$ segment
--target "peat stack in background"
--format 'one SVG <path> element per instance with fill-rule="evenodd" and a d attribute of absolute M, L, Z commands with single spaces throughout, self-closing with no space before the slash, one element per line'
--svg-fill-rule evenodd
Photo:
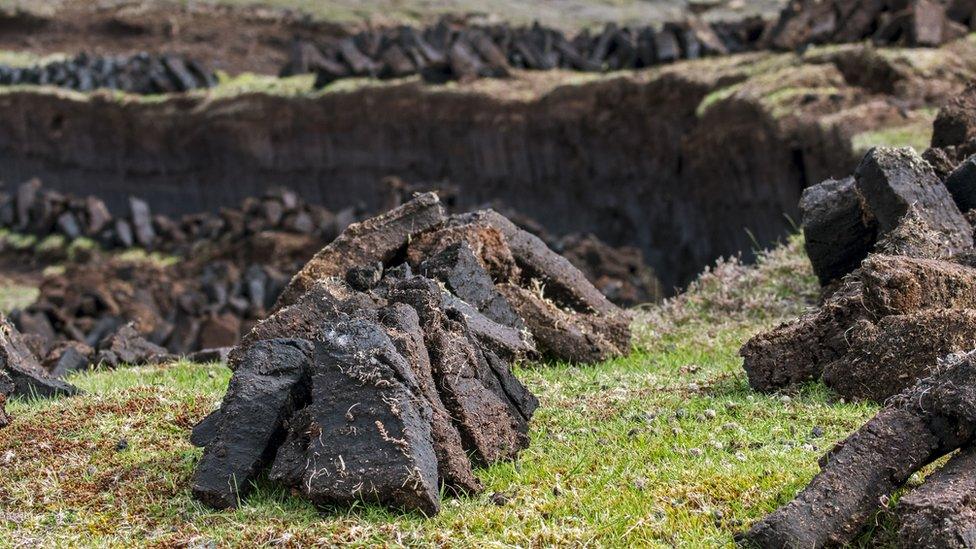
<path fill-rule="evenodd" d="M 145 95 L 184 92 L 196 89 L 214 87 L 217 83 L 217 75 L 198 61 L 173 54 L 151 54 L 142 52 L 131 56 L 98 56 L 82 53 L 72 58 L 26 67 L 13 67 L 0 65 L 0 86 L 33 85 L 55 86 L 85 92 L 103 88 Z"/>
<path fill-rule="evenodd" d="M 554 249 L 558 251 L 585 274 L 587 278 L 609 299 L 617 305 L 628 307 L 661 301 L 665 295 L 664 289 L 654 270 L 645 262 L 643 254 L 640 249 L 630 246 L 612 247 L 591 234 L 577 234 L 568 235 L 560 239 L 542 238 Z"/>
<path fill-rule="evenodd" d="M 315 42 L 299 41 L 293 45 L 291 57 L 281 72 L 283 76 L 312 72 L 317 73 L 316 86 L 320 87 L 339 79 L 351 77 L 395 78 L 418 74 L 431 83 L 452 80 L 468 81 L 482 77 L 508 77 L 511 69 L 544 70 L 560 69 L 593 72 L 642 68 L 680 60 L 751 50 L 765 28 L 760 17 L 724 23 L 714 28 L 707 22 L 694 18 L 668 23 L 662 27 L 623 27 L 609 23 L 602 32 L 592 34 L 587 30 L 573 36 L 566 36 L 562 31 L 540 25 L 514 27 L 507 24 L 476 25 L 444 17 L 437 24 L 421 29 L 403 26 L 389 29 L 368 29 L 348 38 L 327 37 Z"/>
<path fill-rule="evenodd" d="M 821 378 L 844 397 L 881 401 L 907 388 L 934 369 L 941 357 L 976 347 L 976 267 L 973 250 L 973 229 L 960 211 L 956 201 L 928 163 L 910 149 L 877 149 L 868 152 L 851 180 L 825 182 L 804 193 L 803 222 L 808 254 L 821 281 L 826 284 L 824 301 L 818 309 L 751 339 L 741 350 L 751 386 L 759 391 L 776 391 Z"/>
<path fill-rule="evenodd" d="M 965 36 L 972 27 L 976 5 L 968 1 L 911 0 L 907 1 L 877 0 L 793 0 L 782 10 L 778 19 L 768 30 L 762 40 L 763 45 L 772 49 L 783 50 L 795 49 L 810 45 L 857 42 L 870 40 L 879 45 L 891 45 L 915 47 L 934 47 Z"/>
<path fill-rule="evenodd" d="M 11 193 L 0 192 L 0 227 L 42 238 L 57 234 L 72 242 L 81 238 L 90 239 L 107 249 L 136 247 L 151 251 L 160 251 L 186 256 L 214 255 L 215 248 L 263 261 L 270 257 L 289 260 L 292 251 L 310 249 L 312 254 L 363 214 L 359 209 L 351 207 L 336 211 L 304 201 L 293 191 L 283 188 L 271 188 L 261 196 L 245 198 L 237 207 L 224 207 L 217 213 L 204 212 L 184 215 L 177 218 L 155 214 L 147 202 L 136 196 L 129 196 L 125 214 L 112 213 L 99 197 L 67 195 L 44 187 L 40 180 L 32 179 L 17 186 Z M 296 267 L 304 263 L 308 256 L 303 256 Z M 279 248 L 286 253 L 275 253 Z"/>
<path fill-rule="evenodd" d="M 581 273 L 537 239 L 492 210 L 446 217 L 435 194 L 424 194 L 385 214 L 353 225 L 316 255 L 294 278 L 279 298 L 277 312 L 257 325 L 229 355 L 233 376 L 221 407 L 194 428 L 193 443 L 206 448 L 192 479 L 193 495 L 214 508 L 234 507 L 250 491 L 253 478 L 267 468 L 271 480 L 299 492 L 317 505 L 343 505 L 362 500 L 431 515 L 440 510 L 439 489 L 471 494 L 482 489 L 471 468 L 513 458 L 528 445 L 528 423 L 536 407 L 536 398 L 511 374 L 511 361 L 540 354 L 586 363 L 628 351 L 630 334 L 626 316 L 585 280 Z"/>

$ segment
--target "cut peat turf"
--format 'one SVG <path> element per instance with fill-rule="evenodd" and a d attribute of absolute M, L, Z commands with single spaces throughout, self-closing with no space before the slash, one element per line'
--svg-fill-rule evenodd
<path fill-rule="evenodd" d="M 217 406 L 231 375 L 224 365 L 180 363 L 84 373 L 68 378 L 86 393 L 68 400 L 11 401 L 7 406 L 13 423 L 0 430 L 0 546 L 186 545 L 247 546 L 281 544 L 487 545 L 726 546 L 738 532 L 793 496 L 817 471 L 816 458 L 872 416 L 876 406 L 834 403 L 822 385 L 807 385 L 787 399 L 750 392 L 736 354 L 741 339 L 808 306 L 817 284 L 802 255 L 802 243 L 793 243 L 754 270 L 726 263 L 704 277 L 693 294 L 643 315 L 635 322 L 638 352 L 593 366 L 527 365 L 514 372 L 541 401 L 530 427 L 531 443 L 516 462 L 503 462 L 475 471 L 484 491 L 480 495 L 445 499 L 440 515 L 425 520 L 420 514 L 400 514 L 365 504 L 322 510 L 259 477 L 255 491 L 238 510 L 212 511 L 193 500 L 189 490 L 191 475 L 202 453 L 186 440 L 192 426 Z"/>

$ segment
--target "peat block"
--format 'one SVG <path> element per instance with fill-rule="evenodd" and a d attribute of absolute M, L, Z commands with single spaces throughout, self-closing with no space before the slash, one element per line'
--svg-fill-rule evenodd
<path fill-rule="evenodd" d="M 976 487 L 976 446 L 971 442 L 950 459 L 944 466 L 930 474 L 922 485 L 909 491 L 900 498 L 896 512 L 900 523 L 898 536 L 903 546 L 907 547 L 931 549 L 962 549 L 976 546 L 976 507 L 973 500 Z"/>
<path fill-rule="evenodd" d="M 910 208 L 914 206 L 930 228 L 940 234 L 952 253 L 967 251 L 973 248 L 972 228 L 963 216 L 945 185 L 939 180 L 931 166 L 909 147 L 901 148 L 873 148 L 864 156 L 855 173 L 855 185 L 867 211 L 877 221 L 879 232 L 884 233 L 894 229 L 908 212 Z"/>

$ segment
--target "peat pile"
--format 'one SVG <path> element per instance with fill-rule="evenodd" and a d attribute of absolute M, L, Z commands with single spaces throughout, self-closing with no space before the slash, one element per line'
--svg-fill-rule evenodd
<path fill-rule="evenodd" d="M 439 512 L 441 487 L 452 493 L 476 493 L 482 489 L 471 468 L 515 457 L 528 443 L 528 425 L 538 401 L 511 373 L 510 362 L 536 354 L 586 363 L 628 352 L 630 335 L 627 317 L 586 281 L 582 274 L 537 238 L 491 210 L 446 217 L 436 194 L 423 194 L 388 213 L 352 226 L 319 253 L 291 280 L 271 317 L 257 325 L 231 353 L 230 366 L 235 371 L 221 407 L 195 427 L 192 442 L 206 448 L 191 483 L 196 498 L 216 508 L 234 507 L 249 493 L 253 479 L 266 469 L 270 480 L 301 494 L 319 506 L 345 505 L 364 500 L 429 515 Z"/>
<path fill-rule="evenodd" d="M 589 72 L 599 72 L 649 67 L 681 60 L 759 50 L 789 50 L 816 44 L 869 41 L 884 46 L 934 47 L 967 35 L 976 8 L 971 1 L 955 0 L 947 5 L 935 0 L 892 1 L 886 0 L 797 0 L 785 7 L 777 20 L 769 23 L 758 17 L 712 23 L 693 17 L 656 26 L 631 27 L 609 24 L 600 32 L 592 33 L 587 29 L 573 36 L 537 23 L 529 27 L 514 27 L 507 24 L 485 25 L 445 18 L 432 26 L 421 29 L 403 26 L 385 29 L 370 29 L 346 38 L 327 37 L 315 42 L 300 39 L 294 43 L 289 60 L 280 72 L 282 76 L 315 72 L 317 88 L 347 77 L 395 78 L 418 74 L 430 82 L 509 76 L 511 69 L 543 70 L 562 69 Z"/>
<path fill-rule="evenodd" d="M 172 54 L 153 54 L 142 52 L 131 56 L 98 56 L 81 53 L 72 58 L 28 67 L 13 67 L 0 65 L 0 86 L 25 85 L 46 85 L 72 89 L 83 92 L 104 88 L 145 95 L 180 92 L 212 87 L 218 82 L 214 72 L 195 60 Z"/>
<path fill-rule="evenodd" d="M 976 267 L 971 220 L 976 187 L 968 159 L 954 167 L 952 157 L 971 146 L 973 111 L 962 108 L 973 90 L 940 113 L 933 142 L 946 144 L 926 151 L 925 157 L 941 161 L 934 167 L 910 149 L 871 149 L 850 179 L 826 182 L 805 191 L 801 205 L 808 255 L 825 289 L 819 309 L 749 340 L 741 351 L 751 386 L 759 391 L 776 391 L 819 378 L 845 398 L 874 400 L 887 405 L 878 415 L 823 458 L 821 471 L 804 491 L 742 536 L 760 547 L 816 547 L 846 544 L 855 538 L 875 510 L 915 472 L 940 457 L 960 449 L 948 463 L 900 499 L 896 512 L 900 519 L 899 544 L 910 547 L 971 547 L 976 521 L 969 490 L 976 484 L 974 444 L 976 376 Z M 960 133 L 947 137 L 947 127 Z"/>
<path fill-rule="evenodd" d="M 70 396 L 79 393 L 77 388 L 52 376 L 42 367 L 27 341 L 7 319 L 0 314 L 0 428 L 6 426 L 10 420 L 4 409 L 7 399 L 12 396 L 30 398 L 41 397 Z"/>
<path fill-rule="evenodd" d="M 201 360 L 218 360 L 224 357 L 217 350 L 233 346 L 259 319 L 264 318 L 289 279 L 289 275 L 269 265 L 252 264 L 244 270 L 227 260 L 164 265 L 148 261 L 123 260 L 96 255 L 88 262 L 67 264 L 63 273 L 49 274 L 42 282 L 38 299 L 25 309 L 11 312 L 11 319 L 25 335 L 32 349 L 51 376 L 59 376 L 97 364 L 113 367 L 123 364 L 136 365 L 164 361 L 179 355 Z M 212 351 L 201 355 L 194 353 L 203 350 Z"/>
<path fill-rule="evenodd" d="M 971 547 L 976 518 L 972 505 L 972 490 L 976 483 L 976 445 L 976 355 L 970 354 L 941 366 L 929 376 L 890 400 L 878 414 L 821 459 L 821 472 L 792 500 L 739 536 L 738 540 L 743 546 L 768 548 L 843 546 L 853 541 L 872 516 L 911 475 L 943 456 L 959 450 L 944 466 L 929 475 L 923 484 L 902 494 L 894 511 L 900 523 L 898 547 L 955 548 Z"/>

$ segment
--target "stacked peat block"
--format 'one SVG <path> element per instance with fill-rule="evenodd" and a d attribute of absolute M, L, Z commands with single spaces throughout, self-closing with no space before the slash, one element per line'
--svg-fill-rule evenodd
<path fill-rule="evenodd" d="M 933 47 L 964 36 L 970 31 L 976 5 L 967 0 L 953 0 L 947 4 L 934 0 L 794 0 L 783 9 L 777 21 L 771 25 L 762 40 L 763 45 L 773 49 L 795 49 L 814 44 L 844 43 L 870 40 L 879 45 L 894 45 L 916 47 Z"/>
<path fill-rule="evenodd" d="M 940 114 L 932 144 L 942 144 L 924 153 L 936 163 L 935 167 L 908 149 L 874 149 L 867 154 L 852 179 L 826 182 L 807 190 L 801 203 L 808 255 L 825 289 L 819 309 L 752 339 L 741 349 L 750 384 L 759 391 L 775 391 L 820 378 L 843 397 L 885 402 L 885 409 L 821 460 L 822 470 L 798 496 L 740 536 L 743 545 L 766 547 L 818 547 L 851 543 L 874 512 L 915 472 L 948 453 L 957 453 L 920 486 L 904 493 L 895 511 L 900 522 L 899 547 L 973 547 L 976 518 L 970 492 L 976 481 L 972 465 L 976 460 L 976 318 L 976 257 L 971 224 L 976 186 L 959 152 L 972 146 L 972 112 L 961 107 L 972 91 Z"/>
<path fill-rule="evenodd" d="M 629 347 L 629 319 L 586 280 L 582 274 L 538 239 L 491 210 L 446 217 L 435 194 L 423 194 L 384 215 L 353 225 L 309 261 L 280 296 L 276 313 L 258 324 L 229 355 L 234 374 L 221 407 L 194 428 L 193 443 L 206 448 L 192 480 L 194 496 L 215 508 L 236 507 L 256 476 L 268 468 L 270 479 L 304 495 L 317 505 L 343 505 L 362 500 L 429 515 L 439 511 L 441 487 L 452 493 L 476 493 L 482 489 L 470 468 L 513 458 L 528 445 L 528 425 L 538 401 L 511 373 L 511 362 L 538 355 L 576 362 L 592 362 L 625 353 Z"/>
<path fill-rule="evenodd" d="M 6 426 L 10 419 L 3 408 L 7 400 L 11 395 L 26 398 L 44 398 L 60 396 L 71 396 L 79 393 L 77 388 L 50 375 L 42 366 L 26 340 L 6 318 L 0 315 L 0 427 Z"/>
<path fill-rule="evenodd" d="M 83 53 L 71 58 L 28 67 L 0 66 L 0 86 L 27 85 L 46 85 L 72 89 L 83 92 L 104 88 L 145 95 L 182 92 L 215 86 L 217 82 L 216 74 L 197 61 L 173 54 L 156 55 L 143 52 L 130 56 L 94 56 Z"/>

